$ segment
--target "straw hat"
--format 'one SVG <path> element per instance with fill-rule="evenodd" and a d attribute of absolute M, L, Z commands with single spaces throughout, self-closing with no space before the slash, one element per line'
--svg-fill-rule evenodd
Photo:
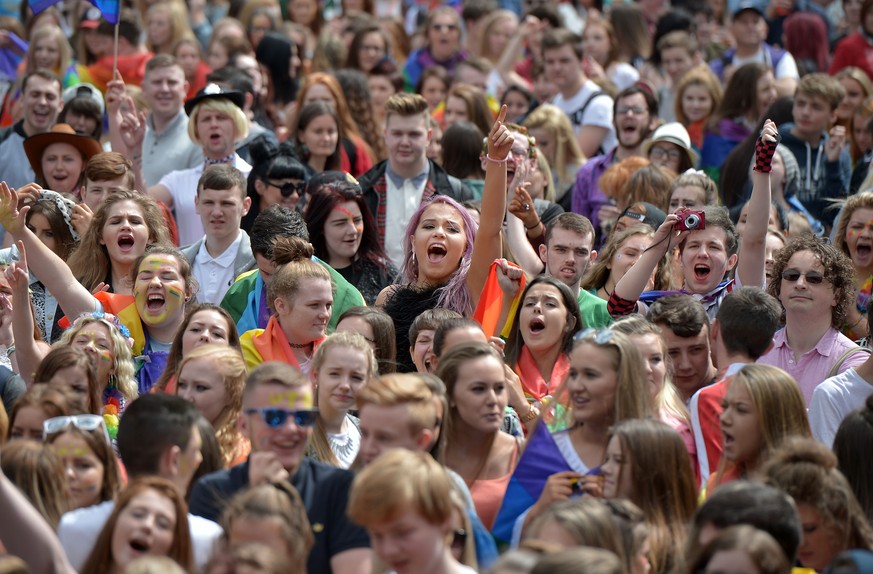
<path fill-rule="evenodd" d="M 58 123 L 50 131 L 28 137 L 23 142 L 24 149 L 31 166 L 39 180 L 44 180 L 41 162 L 44 151 L 50 145 L 56 143 L 66 143 L 73 146 L 81 152 L 86 161 L 94 155 L 101 153 L 103 149 L 99 141 L 91 137 L 77 134 L 70 125 L 63 123 Z"/>

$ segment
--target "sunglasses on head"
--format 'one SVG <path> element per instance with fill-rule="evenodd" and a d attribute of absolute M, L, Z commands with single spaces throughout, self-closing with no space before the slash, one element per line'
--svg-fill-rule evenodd
<path fill-rule="evenodd" d="M 793 283 L 798 281 L 802 275 L 805 279 L 806 283 L 813 285 L 817 285 L 823 283 L 825 279 L 821 272 L 811 271 L 803 273 L 796 269 L 789 269 L 782 272 L 781 277 L 785 280 Z"/>
<path fill-rule="evenodd" d="M 102 427 L 106 441 L 111 442 L 102 416 L 91 414 L 82 414 L 83 415 L 53 417 L 44 421 L 43 426 L 43 437 L 44 439 L 50 435 L 62 432 L 72 426 L 73 426 L 83 431 L 90 432 Z"/>
<path fill-rule="evenodd" d="M 318 409 L 311 409 L 293 410 L 269 407 L 271 408 L 254 408 L 246 409 L 245 414 L 250 415 L 259 414 L 266 425 L 271 428 L 277 428 L 283 426 L 289 417 L 293 417 L 295 425 L 299 427 L 310 427 L 314 425 L 316 421 L 318 413 Z"/>
<path fill-rule="evenodd" d="M 303 182 L 296 183 L 290 182 L 280 185 L 271 181 L 267 181 L 269 185 L 280 190 L 281 195 L 285 198 L 289 197 L 293 194 L 302 195 L 307 185 Z"/>
<path fill-rule="evenodd" d="M 610 342 L 614 336 L 614 332 L 608 329 L 600 329 L 588 328 L 576 334 L 573 338 L 574 342 L 585 341 L 592 341 L 598 345 L 604 345 Z"/>

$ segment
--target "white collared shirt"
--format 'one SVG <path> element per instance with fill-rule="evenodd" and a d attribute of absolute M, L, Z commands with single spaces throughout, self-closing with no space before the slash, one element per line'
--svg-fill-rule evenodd
<path fill-rule="evenodd" d="M 423 194 L 428 178 L 424 178 L 418 186 L 410 179 L 404 179 L 402 186 L 398 187 L 391 176 L 386 172 L 386 208 L 385 231 L 385 250 L 389 258 L 399 269 L 402 265 L 404 258 L 403 242 L 406 226 L 421 204 Z"/>
<path fill-rule="evenodd" d="M 198 302 L 220 304 L 224 296 L 234 281 L 234 266 L 242 238 L 241 231 L 232 244 L 221 254 L 214 258 L 208 253 L 206 245 L 206 237 L 204 237 L 199 250 L 194 259 L 193 273 L 199 285 L 199 289 L 196 297 Z"/>

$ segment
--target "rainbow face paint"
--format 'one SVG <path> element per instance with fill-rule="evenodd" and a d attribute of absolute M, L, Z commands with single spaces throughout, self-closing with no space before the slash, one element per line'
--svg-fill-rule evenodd
<path fill-rule="evenodd" d="M 333 211 L 338 212 L 346 216 L 348 221 L 352 224 L 358 233 L 362 233 L 364 228 L 362 217 L 359 210 L 357 214 L 346 208 L 341 205 L 338 205 L 333 208 Z M 337 219 L 333 219 L 330 223 L 338 223 Z"/>
<path fill-rule="evenodd" d="M 270 405 L 276 407 L 287 407 L 291 409 L 311 408 L 313 404 L 312 391 L 308 388 L 302 389 L 291 389 L 278 392 L 270 393 L 268 400 Z"/>
<path fill-rule="evenodd" d="M 134 287 L 134 295 L 136 308 L 143 322 L 149 326 L 161 326 L 168 321 L 177 319 L 184 311 L 185 301 L 185 282 L 179 271 L 179 263 L 171 256 L 157 254 L 146 257 L 139 267 Z"/>

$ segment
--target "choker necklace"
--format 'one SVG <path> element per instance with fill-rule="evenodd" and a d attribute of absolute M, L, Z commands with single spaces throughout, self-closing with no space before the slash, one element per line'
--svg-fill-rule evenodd
<path fill-rule="evenodd" d="M 290 343 L 288 343 L 291 348 L 299 349 L 303 349 L 308 347 L 314 343 L 297 344 L 289 342 Z"/>

